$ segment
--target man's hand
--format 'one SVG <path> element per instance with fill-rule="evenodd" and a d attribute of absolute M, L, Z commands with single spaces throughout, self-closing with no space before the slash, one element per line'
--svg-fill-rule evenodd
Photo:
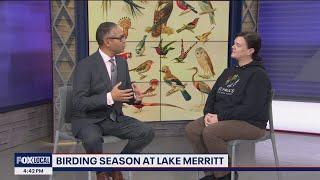
<path fill-rule="evenodd" d="M 138 102 L 142 101 L 143 97 L 143 95 L 141 91 L 136 84 L 132 83 L 132 88 L 134 92 L 135 96 L 136 103 L 137 102 Z"/>
<path fill-rule="evenodd" d="M 218 121 L 217 114 L 213 114 L 209 113 L 205 115 L 204 120 L 205 126 L 207 126 L 211 124 L 217 123 Z"/>
<path fill-rule="evenodd" d="M 119 87 L 121 84 L 121 82 L 120 82 L 114 86 L 111 92 L 112 99 L 115 101 L 125 102 L 129 102 L 130 99 L 132 99 L 134 94 L 132 89 L 130 89 L 120 90 Z"/>

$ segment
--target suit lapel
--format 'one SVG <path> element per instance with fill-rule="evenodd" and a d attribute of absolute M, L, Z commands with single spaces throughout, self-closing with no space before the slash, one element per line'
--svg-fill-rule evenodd
<path fill-rule="evenodd" d="M 117 83 L 119 83 L 119 82 L 124 80 L 124 72 L 121 72 L 121 68 L 122 70 L 125 69 L 121 66 L 123 66 L 123 59 L 120 59 L 116 57 L 115 59 L 116 63 L 117 71 Z M 125 82 L 121 82 L 123 83 Z M 121 84 L 123 85 L 125 84 Z"/>
<path fill-rule="evenodd" d="M 111 84 L 110 76 L 109 75 L 105 64 L 102 57 L 99 52 L 98 50 L 95 55 L 97 57 L 95 58 L 97 61 L 97 66 L 98 64 L 97 69 L 98 67 L 97 71 L 99 75 L 100 73 L 103 77 L 104 81 L 106 85 L 107 90 L 110 91 L 112 89 Z"/>

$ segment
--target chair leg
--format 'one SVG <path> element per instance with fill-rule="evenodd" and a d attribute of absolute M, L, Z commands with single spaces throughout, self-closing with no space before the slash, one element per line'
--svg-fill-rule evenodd
<path fill-rule="evenodd" d="M 56 131 L 54 142 L 53 154 L 55 154 L 57 152 L 58 148 L 59 137 L 60 137 L 59 131 Z M 49 176 L 49 180 L 54 180 L 54 174 L 52 173 L 53 174 Z"/>
<path fill-rule="evenodd" d="M 88 180 L 92 180 L 92 172 L 90 171 L 88 171 Z"/>
<path fill-rule="evenodd" d="M 279 167 L 279 161 L 276 147 L 276 143 L 274 137 L 271 138 L 273 150 L 275 161 L 276 167 Z"/>
<path fill-rule="evenodd" d="M 68 152 L 72 153 L 75 153 L 76 151 L 77 146 L 80 142 L 79 143 L 78 139 L 74 145 L 73 144 L 70 151 Z M 90 177 L 92 177 L 88 174 L 88 179 L 89 180 L 91 180 L 91 178 L 89 178 Z M 76 177 L 74 173 L 73 175 L 73 179 L 77 178 Z"/>
<path fill-rule="evenodd" d="M 279 161 L 277 151 L 275 138 L 274 134 L 271 134 L 271 139 L 273 150 L 273 151 L 275 162 L 276 167 L 279 167 Z M 278 180 L 281 180 L 282 178 L 279 170 L 277 170 L 277 174 Z"/>
<path fill-rule="evenodd" d="M 197 171 L 197 173 L 196 180 L 199 180 L 200 178 L 200 171 Z"/>
<path fill-rule="evenodd" d="M 49 176 L 49 180 L 54 180 L 53 174 Z"/>
<path fill-rule="evenodd" d="M 128 171 L 128 179 L 131 180 L 132 180 L 132 171 Z"/>
<path fill-rule="evenodd" d="M 54 143 L 54 146 L 53 153 L 56 153 L 57 151 L 59 138 L 60 134 L 59 136 L 59 131 L 56 131 Z"/>
<path fill-rule="evenodd" d="M 236 145 L 232 145 L 232 153 L 231 160 L 232 164 L 231 162 L 231 167 L 234 167 L 236 162 L 236 154 L 235 156 Z M 235 171 L 231 171 L 231 180 L 235 180 Z"/>

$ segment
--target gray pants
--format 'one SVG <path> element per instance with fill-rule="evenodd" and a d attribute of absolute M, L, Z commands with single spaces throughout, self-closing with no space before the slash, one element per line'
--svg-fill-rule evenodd
<path fill-rule="evenodd" d="M 150 127 L 134 118 L 127 116 L 118 117 L 118 121 L 114 121 L 107 119 L 97 123 L 88 126 L 79 130 L 78 137 L 83 140 L 83 145 L 87 153 L 96 154 L 103 153 L 103 147 L 102 149 L 103 140 L 103 136 L 110 135 L 118 137 L 122 139 L 128 139 L 128 143 L 121 152 L 123 154 L 136 153 L 140 153 L 146 145 L 147 146 L 151 142 L 154 137 L 154 130 Z"/>
<path fill-rule="evenodd" d="M 252 125 L 244 121 L 236 120 L 219 121 L 218 123 L 213 124 L 206 127 L 204 123 L 204 117 L 201 117 L 189 123 L 186 127 L 186 133 L 187 137 L 191 144 L 195 153 L 204 154 L 212 153 L 213 154 L 228 154 L 228 141 L 238 139 L 246 139 L 248 140 L 257 139 L 265 135 L 265 130 Z M 206 176 L 211 174 L 214 173 L 215 177 L 221 177 L 229 173 L 224 171 L 217 171 L 213 172 L 205 172 Z"/>

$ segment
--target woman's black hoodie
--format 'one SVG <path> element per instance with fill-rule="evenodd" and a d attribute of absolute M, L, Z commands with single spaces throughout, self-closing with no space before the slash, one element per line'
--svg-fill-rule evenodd
<path fill-rule="evenodd" d="M 266 126 L 268 119 L 268 99 L 270 95 L 271 85 L 270 81 L 265 71 L 261 61 L 253 61 L 250 63 L 240 67 L 238 66 L 225 69 L 223 73 L 220 75 L 208 96 L 204 110 L 204 114 L 210 113 L 218 115 L 218 121 L 231 120 L 243 120 L 257 127 L 264 129 Z"/>

